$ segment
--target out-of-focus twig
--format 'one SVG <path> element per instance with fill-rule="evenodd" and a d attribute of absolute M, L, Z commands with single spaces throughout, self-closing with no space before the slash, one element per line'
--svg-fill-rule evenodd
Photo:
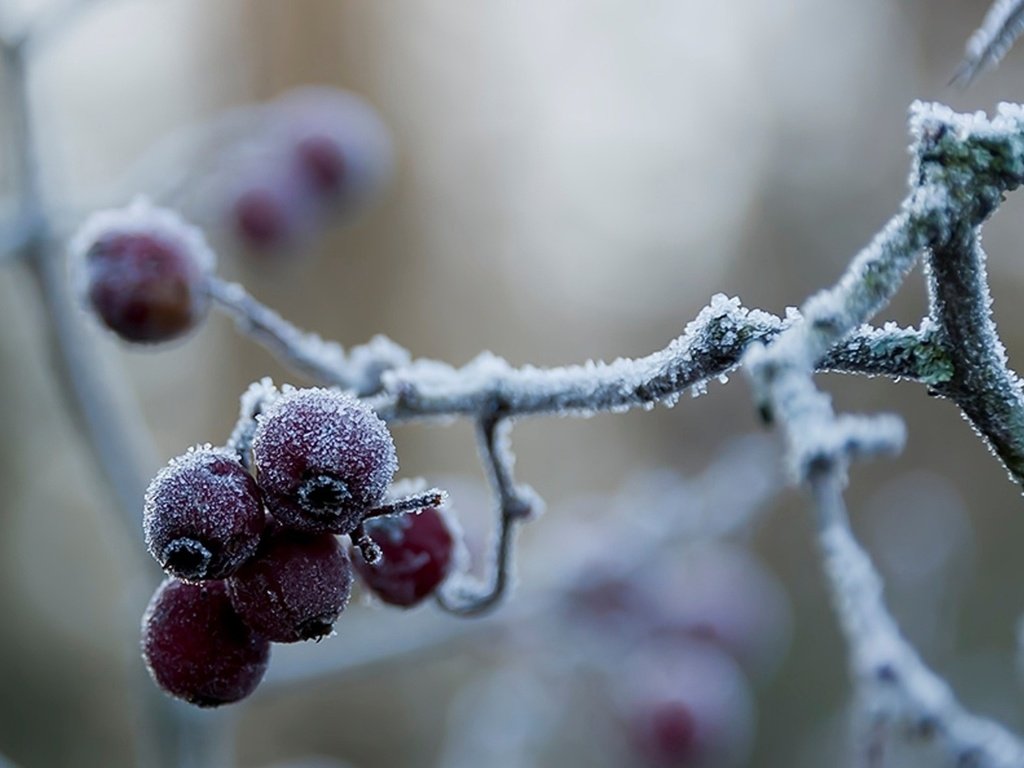
<path fill-rule="evenodd" d="M 810 487 L 815 501 L 820 545 L 840 624 L 849 649 L 851 670 L 864 716 L 882 727 L 892 724 L 938 743 L 958 764 L 986 768 L 1024 766 L 1024 742 L 1001 726 L 969 713 L 959 704 L 946 682 L 928 667 L 902 635 L 882 600 L 882 580 L 850 529 L 842 496 L 850 461 L 856 457 L 900 450 L 903 438 L 902 424 L 893 417 L 858 417 L 834 414 L 829 398 L 812 383 L 813 368 L 825 349 L 843 340 L 890 300 L 921 253 L 928 253 L 932 305 L 928 322 L 932 341 L 945 350 L 950 370 L 932 390 L 954 400 L 972 420 L 1019 483 L 1024 480 L 1022 395 L 1018 378 L 1006 368 L 1004 351 L 995 332 L 977 230 L 998 205 L 1004 193 L 1024 183 L 1024 111 L 1006 106 L 995 119 L 956 115 L 945 107 L 917 104 L 912 119 L 915 164 L 911 177 L 911 192 L 902 209 L 875 241 L 857 256 L 836 285 L 806 300 L 801 319 L 764 347 L 750 349 L 745 359 L 759 408 L 771 411 L 784 432 L 794 477 Z"/>
<path fill-rule="evenodd" d="M 951 82 L 966 86 L 982 73 L 995 67 L 1006 54 L 1024 31 L 1024 0 L 996 0 L 987 13 L 980 27 L 972 34 L 967 43 L 964 58 L 952 77 Z"/>

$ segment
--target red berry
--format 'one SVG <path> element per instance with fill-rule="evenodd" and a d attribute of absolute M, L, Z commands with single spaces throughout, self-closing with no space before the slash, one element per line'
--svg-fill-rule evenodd
<path fill-rule="evenodd" d="M 234 188 L 231 194 L 228 215 L 239 238 L 251 248 L 262 251 L 283 250 L 301 244 L 315 227 L 316 210 L 309 200 L 304 180 L 296 169 L 271 157 L 264 157 L 256 167 L 243 174 L 243 181 Z"/>
<path fill-rule="evenodd" d="M 177 338 L 195 328 L 205 316 L 209 305 L 204 283 L 213 269 L 214 257 L 201 234 L 171 211 L 154 208 L 147 203 L 139 202 L 126 209 L 104 212 L 94 215 L 75 238 L 72 247 L 72 263 L 80 275 L 86 302 L 108 328 L 127 341 L 143 343 L 157 343 Z"/>
<path fill-rule="evenodd" d="M 624 690 L 621 702 L 623 721 L 628 739 L 636 754 L 645 764 L 659 768 L 737 768 L 748 763 L 753 742 L 755 717 L 753 699 L 749 686 L 738 666 L 728 655 L 711 645 L 697 642 L 643 645 L 622 667 L 616 679 Z"/>
<path fill-rule="evenodd" d="M 145 540 L 150 552 L 168 573 L 186 580 L 222 579 L 235 571 L 256 552 L 265 523 L 261 494 L 255 481 L 232 452 L 207 446 L 195 449 L 173 460 L 154 478 L 147 491 L 143 516 Z"/>
<path fill-rule="evenodd" d="M 691 708 L 684 701 L 669 699 L 646 701 L 634 715 L 633 736 L 638 746 L 654 763 L 672 765 L 684 765 L 695 760 L 699 756 L 700 748 L 697 718 Z"/>
<path fill-rule="evenodd" d="M 332 214 L 352 214 L 375 198 L 391 175 L 393 164 L 393 149 L 389 131 L 373 107 L 357 95 L 336 89 L 321 87 L 310 87 L 296 90 L 284 95 L 273 105 L 283 141 L 311 195 Z"/>
<path fill-rule="evenodd" d="M 253 692 L 263 677 L 269 660 L 270 644 L 250 629 L 233 610 L 224 583 L 217 581 L 194 585 L 170 578 L 157 589 L 143 617 L 142 634 L 143 657 L 152 676 L 159 686 L 172 695 L 202 707 L 212 707 L 240 700 Z"/>
<path fill-rule="evenodd" d="M 232 206 L 237 232 L 241 238 L 254 247 L 263 248 L 279 247 L 290 239 L 290 231 L 289 216 L 281 201 L 272 191 L 265 188 L 251 188 L 240 193 Z"/>
<path fill-rule="evenodd" d="M 384 602 L 401 607 L 410 607 L 420 602 L 435 591 L 448 575 L 452 567 L 455 539 L 443 513 L 436 508 L 425 508 L 417 514 L 408 514 L 370 519 L 365 524 L 366 533 L 381 550 L 381 558 L 375 565 L 368 564 L 359 553 L 353 557 L 357 572 L 370 589 Z"/>
<path fill-rule="evenodd" d="M 286 529 L 277 529 L 267 536 L 256 556 L 228 581 L 232 603 L 239 614 L 252 629 L 274 642 L 294 642 L 310 639 L 318 639 L 330 633 L 336 620 L 347 604 L 351 591 L 352 567 L 346 550 L 332 534 L 307 534 Z"/>
<path fill-rule="evenodd" d="M 374 412 L 349 395 L 326 389 L 301 389 L 284 393 L 259 418 L 253 441 L 253 455 L 259 481 L 271 514 L 285 526 L 311 532 L 351 533 L 360 523 L 365 512 L 381 501 L 397 469 L 397 458 L 393 441 L 385 424 Z"/>
<path fill-rule="evenodd" d="M 342 191 L 346 175 L 346 160 L 342 147 L 328 136 L 313 134 L 300 138 L 296 143 L 294 149 L 297 163 L 311 187 L 318 192 L 327 195 L 334 195 Z"/>

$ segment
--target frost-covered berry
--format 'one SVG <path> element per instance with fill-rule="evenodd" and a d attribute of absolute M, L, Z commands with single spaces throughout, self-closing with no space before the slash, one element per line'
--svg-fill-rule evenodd
<path fill-rule="evenodd" d="M 635 756 L 629 764 L 644 764 L 657 768 L 736 768 L 748 764 L 755 728 L 755 714 L 752 694 L 749 685 L 734 661 L 722 651 L 707 643 L 677 643 L 669 645 L 645 645 L 624 663 L 617 678 L 625 683 L 620 705 L 625 734 Z"/>
<path fill-rule="evenodd" d="M 334 195 L 340 193 L 346 180 L 346 157 L 339 143 L 326 135 L 313 133 L 297 139 L 293 149 L 296 163 L 310 187 L 320 193 L 327 195 Z"/>
<path fill-rule="evenodd" d="M 373 565 L 366 562 L 360 553 L 354 553 L 353 559 L 357 572 L 370 589 L 384 602 L 401 607 L 410 607 L 420 602 L 435 591 L 448 575 L 452 567 L 455 540 L 443 512 L 435 508 L 425 508 L 417 514 L 406 514 L 376 518 L 365 521 L 365 532 L 381 550 L 381 559 Z"/>
<path fill-rule="evenodd" d="M 150 673 L 159 686 L 172 695 L 199 706 L 212 707 L 237 701 L 251 694 L 262 679 L 269 661 L 270 644 L 246 625 L 233 610 L 224 582 L 214 581 L 196 585 L 169 578 L 157 589 L 143 617 L 142 630 L 142 654 Z"/>
<path fill-rule="evenodd" d="M 359 524 L 365 512 L 381 501 L 397 469 L 397 458 L 393 441 L 386 425 L 374 412 L 349 395 L 326 389 L 299 389 L 282 394 L 260 417 L 253 441 L 253 454 L 259 483 L 264 492 L 266 503 L 274 518 L 285 526 L 309 532 L 351 533 Z"/>
<path fill-rule="evenodd" d="M 759 680 L 768 679 L 779 666 L 788 648 L 792 631 L 791 609 L 787 595 L 776 577 L 753 555 L 742 547 L 719 543 L 688 547 L 683 555 L 644 571 L 641 580 L 653 606 L 650 616 L 656 629 L 662 633 L 679 637 L 696 637 L 715 643 L 734 657 L 748 674 Z"/>
<path fill-rule="evenodd" d="M 255 481 L 242 465 L 236 455 L 226 450 L 207 446 L 193 449 L 174 459 L 158 473 L 147 490 L 144 507 L 143 524 L 147 547 L 166 572 L 186 580 L 222 579 L 234 572 L 256 552 L 265 523 L 261 493 Z"/>
<path fill-rule="evenodd" d="M 256 556 L 227 582 L 234 608 L 248 625 L 263 636 L 275 642 L 296 642 L 301 640 L 318 639 L 330 633 L 335 622 L 348 602 L 352 581 L 352 566 L 346 550 L 333 534 L 308 534 L 278 527 L 266 537 Z"/>
<path fill-rule="evenodd" d="M 294 229 L 290 207 L 274 190 L 266 187 L 255 187 L 239 191 L 232 205 L 232 216 L 236 231 L 240 238 L 251 246 L 260 249 L 278 248 L 289 242 L 294 236 Z"/>
<path fill-rule="evenodd" d="M 306 241 L 315 229 L 318 212 L 315 205 L 310 199 L 302 174 L 291 164 L 271 155 L 251 160 L 256 166 L 244 170 L 230 192 L 227 215 L 237 236 L 244 244 L 257 251 L 280 251 L 295 247 Z"/>
<path fill-rule="evenodd" d="M 292 91 L 282 96 L 272 107 L 276 114 L 278 129 L 294 165 L 312 197 L 333 215 L 353 214 L 374 199 L 390 177 L 393 169 L 393 148 L 389 131 L 373 107 L 359 96 L 342 90 L 325 87 L 309 87 Z"/>
<path fill-rule="evenodd" d="M 160 343 L 179 337 L 195 328 L 206 315 L 209 304 L 205 284 L 214 267 L 215 258 L 200 232 L 171 211 L 157 208 L 144 201 L 138 201 L 127 208 L 97 213 L 90 218 L 71 242 L 71 264 L 86 303 L 105 325 L 124 340 L 140 343 Z"/>

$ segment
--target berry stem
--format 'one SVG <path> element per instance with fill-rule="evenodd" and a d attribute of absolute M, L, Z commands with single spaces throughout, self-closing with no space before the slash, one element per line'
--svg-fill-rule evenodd
<path fill-rule="evenodd" d="M 383 337 L 379 337 L 347 354 L 341 345 L 323 339 L 318 335 L 300 330 L 249 294 L 241 284 L 227 282 L 215 277 L 209 280 L 207 288 L 210 296 L 220 309 L 234 319 L 240 332 L 266 348 L 286 365 L 315 382 L 350 390 L 360 396 L 372 394 L 380 390 L 382 374 L 386 371 L 408 363 L 409 357 L 405 350 Z"/>
<path fill-rule="evenodd" d="M 427 508 L 440 506 L 447 498 L 447 493 L 441 489 L 434 488 L 430 490 L 393 500 L 368 510 L 363 516 L 363 520 L 384 516 L 401 514 Z"/>
<path fill-rule="evenodd" d="M 373 540 L 366 531 L 364 526 L 361 522 L 350 535 L 353 544 L 359 551 L 365 562 L 370 565 L 375 565 L 380 562 L 382 555 L 381 549 Z"/>
<path fill-rule="evenodd" d="M 504 596 L 511 578 L 517 523 L 529 519 L 543 503 L 530 487 L 517 485 L 513 472 L 515 458 L 509 445 L 510 421 L 492 411 L 477 421 L 478 446 L 497 505 L 499 520 L 494 536 L 494 553 L 488 581 L 482 584 L 472 583 L 467 577 L 458 578 L 458 574 L 448 582 L 452 586 L 438 591 L 436 598 L 438 605 L 447 612 L 466 617 L 484 614 L 498 605 Z"/>
<path fill-rule="evenodd" d="M 252 443 L 256 428 L 256 419 L 279 395 L 270 378 L 267 377 L 250 385 L 240 398 L 239 417 L 225 445 L 227 449 L 237 454 L 242 465 L 248 470 L 252 471 Z"/>

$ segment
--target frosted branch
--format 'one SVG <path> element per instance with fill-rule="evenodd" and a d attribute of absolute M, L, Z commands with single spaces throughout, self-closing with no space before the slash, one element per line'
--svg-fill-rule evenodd
<path fill-rule="evenodd" d="M 972 715 L 960 705 L 947 683 L 926 665 L 914 649 L 903 637 L 884 604 L 881 580 L 868 557 L 851 533 L 841 492 L 841 482 L 833 472 L 820 472 L 809 478 L 819 517 L 819 543 L 842 630 L 849 648 L 851 673 L 860 688 L 860 699 L 870 720 L 876 724 L 892 722 L 904 727 L 908 733 L 933 741 L 953 758 L 954 764 L 985 768 L 1018 768 L 1024 764 L 1024 744 L 1015 735 L 993 722 Z"/>
<path fill-rule="evenodd" d="M 975 31 L 967 42 L 964 58 L 954 75 L 952 81 L 966 86 L 980 74 L 993 68 L 997 65 L 1024 31 L 1024 0 L 996 0 L 987 13 L 980 28 Z"/>
<path fill-rule="evenodd" d="M 950 379 L 935 388 L 935 392 L 954 400 L 996 454 L 1017 484 L 1024 484 L 1024 393 L 1018 376 L 1008 368 L 1005 350 L 996 333 L 984 265 L 985 255 L 981 248 L 977 231 L 967 226 L 958 238 L 932 250 L 928 257 L 931 312 L 939 328 L 942 344 L 958 352 L 951 357 L 953 364 Z"/>

